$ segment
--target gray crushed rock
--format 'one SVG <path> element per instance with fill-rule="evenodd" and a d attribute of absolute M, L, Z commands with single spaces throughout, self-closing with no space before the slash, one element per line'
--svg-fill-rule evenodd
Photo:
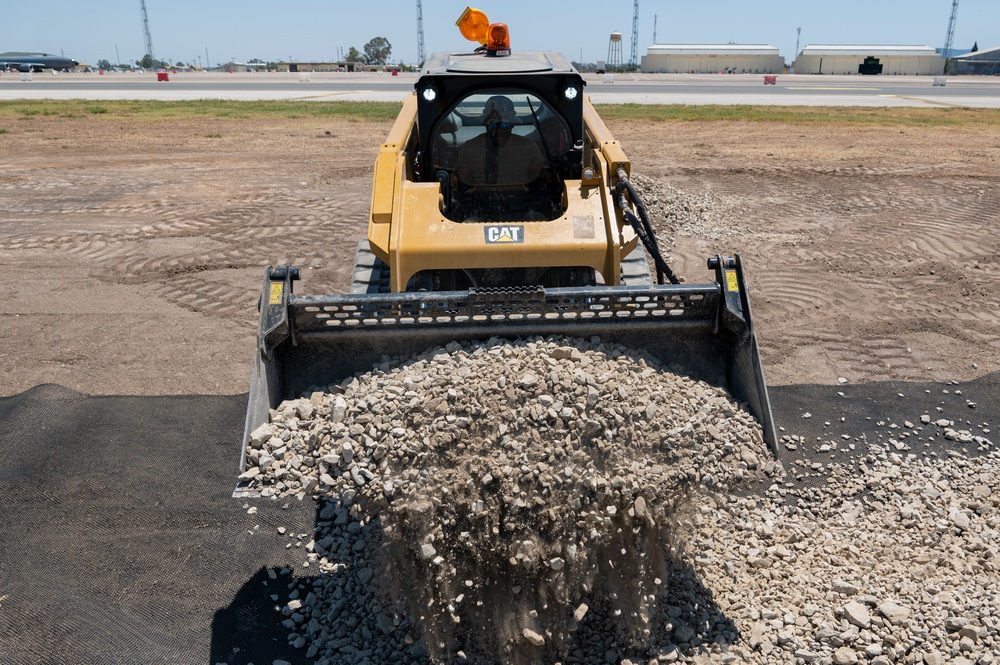
<path fill-rule="evenodd" d="M 1000 652 L 1000 558 L 1000 457 L 987 437 L 989 427 L 954 429 L 955 421 L 916 415 L 901 426 L 884 422 L 881 442 L 852 442 L 846 446 L 867 445 L 852 456 L 858 464 L 798 460 L 785 478 L 817 483 L 774 483 L 762 497 L 723 496 L 711 510 L 703 506 L 682 535 L 687 552 L 702 552 L 692 559 L 696 578 L 715 592 L 718 604 L 741 630 L 741 640 L 722 650 L 713 645 L 707 662 L 722 662 L 733 656 L 737 662 L 902 663 L 996 663 Z M 846 444 L 836 438 L 807 444 L 800 437 L 786 436 L 783 444 L 790 449 L 810 445 L 814 453 L 834 453 Z M 950 440 L 951 430 L 972 450 L 941 452 L 927 446 L 926 441 Z"/>
<path fill-rule="evenodd" d="M 705 192 L 695 193 L 682 189 L 656 178 L 635 173 L 630 178 L 643 200 L 663 249 L 672 246 L 679 235 L 716 241 L 746 237 L 747 230 L 735 224 L 734 220 L 746 218 L 746 204 L 738 198 Z"/>
<path fill-rule="evenodd" d="M 307 591 L 317 599 L 310 613 L 287 605 L 280 611 L 290 618 L 290 643 L 303 643 L 322 662 L 356 662 L 358 645 L 340 638 L 352 599 L 364 598 L 367 632 L 382 638 L 371 660 L 446 660 L 459 649 L 475 661 L 534 662 L 541 655 L 578 663 L 658 642 L 665 634 L 656 627 L 657 601 L 673 568 L 671 534 L 678 511 L 705 491 L 725 492 L 738 482 L 765 477 L 757 461 L 768 457 L 758 423 L 723 390 L 663 367 L 645 354 L 593 340 L 535 338 L 527 341 L 490 340 L 484 343 L 451 344 L 405 362 L 389 360 L 372 371 L 280 405 L 251 437 L 247 463 L 261 471 L 251 479 L 266 497 L 284 498 L 312 494 L 322 502 L 317 528 L 305 550 L 323 574 Z M 771 463 L 766 473 L 777 474 L 781 468 Z"/>
<path fill-rule="evenodd" d="M 838 431 L 813 442 L 785 435 L 786 449 L 811 449 L 813 455 L 783 470 L 762 446 L 755 423 L 720 391 L 661 368 L 633 351 L 574 340 L 538 340 L 449 346 L 406 363 L 389 362 L 338 387 L 283 404 L 258 436 L 257 460 L 266 454 L 275 460 L 252 480 L 273 498 L 312 495 L 320 501 L 315 534 L 288 534 L 322 575 L 291 580 L 289 589 L 304 605 L 277 609 L 288 618 L 289 642 L 320 663 L 376 662 L 747 663 L 994 664 L 1000 653 L 1000 460 L 986 423 L 976 426 L 954 414 L 914 414 L 900 426 L 885 423 L 878 441 L 843 440 Z M 926 440 L 949 440 L 967 449 L 938 452 Z M 367 469 L 374 477 L 359 486 L 349 466 Z M 753 493 L 740 490 L 742 480 L 764 482 Z M 345 401 L 344 414 L 330 419 L 337 399 Z M 300 418 L 305 401 L 314 406 L 309 420 Z M 849 447 L 852 463 L 834 457 Z"/>

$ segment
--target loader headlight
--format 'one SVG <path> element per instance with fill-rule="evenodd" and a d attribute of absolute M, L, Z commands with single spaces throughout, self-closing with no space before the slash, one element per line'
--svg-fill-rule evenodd
<path fill-rule="evenodd" d="M 564 95 L 567 100 L 574 100 L 578 96 L 579 92 L 577 88 L 573 86 L 568 86 L 564 91 Z"/>
<path fill-rule="evenodd" d="M 432 102 L 437 98 L 437 93 L 434 87 L 428 86 L 423 89 L 421 94 L 424 100 L 428 102 Z"/>

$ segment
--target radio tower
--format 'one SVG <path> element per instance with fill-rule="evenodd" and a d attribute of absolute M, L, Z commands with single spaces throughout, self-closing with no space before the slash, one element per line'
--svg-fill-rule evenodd
<path fill-rule="evenodd" d="M 632 28 L 632 41 L 631 48 L 630 67 L 634 69 L 637 65 L 638 43 L 638 14 L 639 0 L 634 0 L 634 4 Z"/>
<path fill-rule="evenodd" d="M 155 56 L 149 27 L 148 18 L 145 0 L 140 0 L 141 11 L 141 15 L 143 27 L 145 47 L 146 52 L 150 57 L 155 68 Z"/>
<path fill-rule="evenodd" d="M 422 5 L 421 0 L 417 0 L 416 6 L 417 8 L 417 27 L 418 49 L 418 59 L 419 65 L 423 64 L 425 60 L 425 55 L 424 36 L 422 18 Z"/>
<path fill-rule="evenodd" d="M 946 67 L 945 71 L 947 72 L 948 68 L 948 60 L 950 59 L 954 36 L 955 25 L 956 21 L 959 0 L 953 0 L 952 5 L 951 13 L 948 25 L 947 32 L 942 54 L 946 61 Z"/>

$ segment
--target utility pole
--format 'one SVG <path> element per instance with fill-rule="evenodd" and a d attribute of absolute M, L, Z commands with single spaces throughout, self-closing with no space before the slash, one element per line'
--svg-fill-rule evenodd
<path fill-rule="evenodd" d="M 653 40 L 653 44 L 657 44 L 657 20 L 658 16 L 654 13 L 654 21 Z"/>
<path fill-rule="evenodd" d="M 143 28 L 145 47 L 146 51 L 149 55 L 152 62 L 152 65 L 155 69 L 155 57 L 148 20 L 147 10 L 145 0 L 140 0 L 141 15 Z"/>
<path fill-rule="evenodd" d="M 793 54 L 793 58 L 792 65 L 794 71 L 794 64 L 797 59 L 799 51 L 800 38 L 801 32 L 801 27 L 797 27 L 797 34 L 795 50 Z"/>
<path fill-rule="evenodd" d="M 418 49 L 418 65 L 422 66 L 426 58 L 424 42 L 424 36 L 422 16 L 422 4 L 421 0 L 417 0 L 416 6 L 417 12 L 417 27 Z"/>
<path fill-rule="evenodd" d="M 120 58 L 119 51 L 117 43 L 115 46 L 116 52 L 116 60 L 117 68 L 119 69 L 121 68 L 120 63 Z"/>
<path fill-rule="evenodd" d="M 206 70 L 211 68 L 208 49 L 206 45 L 205 50 L 206 59 L 205 62 L 205 66 Z"/>
<path fill-rule="evenodd" d="M 953 0 L 952 6 L 945 42 L 942 51 L 942 55 L 945 60 L 945 73 L 947 74 L 950 69 L 950 60 L 954 37 L 954 33 L 959 0 Z"/>
<path fill-rule="evenodd" d="M 634 0 L 634 4 L 632 30 L 632 40 L 630 64 L 631 68 L 635 69 L 638 62 L 637 58 L 638 50 L 638 16 L 639 0 Z"/>

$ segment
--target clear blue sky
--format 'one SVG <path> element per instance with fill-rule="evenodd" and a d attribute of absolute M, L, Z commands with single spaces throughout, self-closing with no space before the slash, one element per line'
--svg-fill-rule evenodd
<path fill-rule="evenodd" d="M 205 64 L 206 47 L 213 65 L 227 60 L 333 60 L 353 46 L 360 50 L 374 36 L 385 36 L 392 44 L 391 61 L 414 63 L 417 57 L 416 0 L 297 1 L 286 6 L 272 1 L 146 0 L 155 54 L 158 58 Z M 885 2 L 854 0 L 815 3 L 808 0 L 772 0 L 679 2 L 675 0 L 640 0 L 638 55 L 653 43 L 654 15 L 658 16 L 656 33 L 658 43 L 768 43 L 778 47 L 787 61 L 793 60 L 797 27 L 802 27 L 801 44 L 842 43 L 944 45 L 952 0 L 921 0 Z M 123 63 L 144 55 L 140 0 L 104 0 L 94 3 L 65 0 L 42 0 L 38 2 L 5 2 L 0 19 L 0 51 L 41 51 L 64 55 L 92 64 L 103 57 L 114 63 L 116 43 Z M 624 61 L 631 56 L 632 0 L 578 0 L 574 2 L 509 0 L 473 3 L 495 21 L 508 23 L 514 50 L 559 50 L 572 59 L 590 62 L 606 59 L 610 32 L 622 32 Z M 976 40 L 982 50 L 1000 45 L 1000 0 L 961 0 L 953 48 L 967 51 Z M 469 45 L 452 25 L 468 2 L 447 0 L 423 0 L 423 17 L 426 52 L 462 49 Z"/>

